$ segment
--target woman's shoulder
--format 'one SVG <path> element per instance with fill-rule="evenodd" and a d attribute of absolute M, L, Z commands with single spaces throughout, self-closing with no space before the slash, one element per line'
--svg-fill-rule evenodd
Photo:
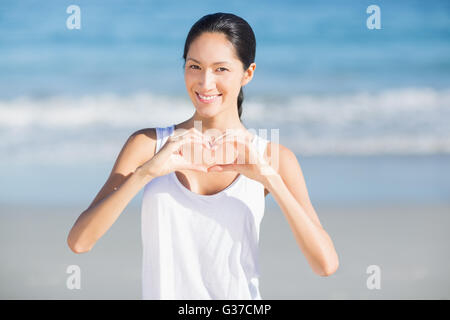
<path fill-rule="evenodd" d="M 144 162 L 153 157 L 155 153 L 156 149 L 156 141 L 157 139 L 156 128 L 143 128 L 132 133 L 128 139 L 127 144 L 132 149 L 132 153 L 134 153 L 136 157 L 141 160 L 138 162 Z"/>
<path fill-rule="evenodd" d="M 139 139 L 144 141 L 149 140 L 156 141 L 156 128 L 143 128 L 132 133 L 131 136 Z"/>
<path fill-rule="evenodd" d="M 274 142 L 269 140 L 266 147 L 264 154 L 264 159 L 269 163 L 280 173 L 280 166 L 285 165 L 291 166 L 295 162 L 297 161 L 295 153 L 289 148 L 279 143 Z"/>
<path fill-rule="evenodd" d="M 169 134 L 173 126 L 173 125 L 165 127 L 144 128 L 136 131 L 131 134 L 127 142 L 132 145 L 134 150 L 141 155 L 141 158 L 146 159 L 153 157 L 156 151 L 158 136 L 165 136 Z M 159 132 L 156 130 L 159 129 Z"/>

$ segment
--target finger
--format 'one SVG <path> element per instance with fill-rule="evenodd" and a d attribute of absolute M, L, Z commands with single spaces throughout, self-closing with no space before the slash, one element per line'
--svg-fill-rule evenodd
<path fill-rule="evenodd" d="M 198 138 L 202 141 L 203 145 L 203 147 L 210 148 L 211 148 L 212 144 L 212 137 L 205 135 L 201 132 L 198 130 L 192 127 L 190 136 L 194 136 Z"/>
<path fill-rule="evenodd" d="M 223 172 L 238 171 L 238 166 L 237 166 L 234 164 L 226 164 L 224 165 L 216 165 L 212 167 L 210 167 L 208 171 L 216 171 Z"/>
<path fill-rule="evenodd" d="M 206 172 L 208 172 L 208 168 L 202 165 L 188 164 L 187 167 L 187 169 L 192 170 Z"/>
<path fill-rule="evenodd" d="M 227 132 L 223 135 L 220 137 L 224 136 L 231 137 L 231 136 L 240 137 L 252 137 L 253 135 L 248 132 L 243 130 L 244 129 L 230 129 L 232 130 L 227 130 Z"/>
<path fill-rule="evenodd" d="M 216 137 L 211 136 L 213 137 L 215 141 L 222 139 L 222 138 L 231 134 L 232 134 L 232 130 L 228 129 L 226 129 L 226 131 L 220 134 Z"/>
<path fill-rule="evenodd" d="M 181 146 L 185 144 L 194 143 L 204 144 L 206 147 L 206 145 L 202 137 L 200 137 L 194 134 L 185 134 L 187 135 L 182 135 L 184 136 L 174 138 L 175 145 L 179 148 Z"/>
<path fill-rule="evenodd" d="M 178 129 L 169 137 L 172 137 L 172 140 L 177 140 L 180 138 L 188 136 L 196 136 L 200 138 L 203 138 L 203 134 L 195 128 L 192 128 L 187 130 L 185 129 Z M 181 133 L 179 132 L 177 131 L 181 131 Z"/>
<path fill-rule="evenodd" d="M 176 131 L 174 132 L 173 133 L 169 138 L 173 139 L 171 140 L 176 140 L 184 136 L 190 132 L 187 130 L 183 130 L 181 133 Z"/>
<path fill-rule="evenodd" d="M 182 139 L 182 145 L 189 144 L 200 144 L 206 147 L 208 145 L 202 137 L 194 136 L 186 136 L 186 137 Z"/>
<path fill-rule="evenodd" d="M 219 141 L 223 139 L 227 136 L 231 135 L 231 132 L 227 131 L 227 132 L 215 138 L 214 137 L 214 142 Z"/>
<path fill-rule="evenodd" d="M 232 133 L 225 136 L 221 139 L 221 143 L 234 142 L 240 144 L 247 144 L 249 141 L 250 143 L 250 137 L 245 135 L 233 134 Z"/>
<path fill-rule="evenodd" d="M 202 142 L 201 139 L 194 137 L 189 137 L 185 136 L 183 137 L 178 139 L 171 142 L 169 146 L 170 152 L 175 153 L 180 153 L 180 150 L 185 148 L 185 145 L 194 144 L 203 144 L 203 140 Z M 194 149 L 195 151 L 195 146 Z"/>
<path fill-rule="evenodd" d="M 211 167 L 209 167 L 208 170 L 207 168 L 208 172 L 220 172 L 224 170 L 220 167 L 222 166 L 216 165 Z"/>

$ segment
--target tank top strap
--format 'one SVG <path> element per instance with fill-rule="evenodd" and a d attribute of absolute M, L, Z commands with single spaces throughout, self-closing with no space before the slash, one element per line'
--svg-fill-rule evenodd
<path fill-rule="evenodd" d="M 163 147 L 166 142 L 169 136 L 173 134 L 174 128 L 176 126 L 172 125 L 171 126 L 165 127 L 156 127 L 156 135 L 157 139 L 156 144 L 156 153 Z"/>

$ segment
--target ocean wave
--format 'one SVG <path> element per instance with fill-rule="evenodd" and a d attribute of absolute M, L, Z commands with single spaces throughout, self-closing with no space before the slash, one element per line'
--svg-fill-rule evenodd
<path fill-rule="evenodd" d="M 373 92 L 359 92 L 343 94 L 315 95 L 307 94 L 288 97 L 260 96 L 245 98 L 242 119 L 248 129 L 267 130 L 269 139 L 287 146 L 300 155 L 345 154 L 420 154 L 450 153 L 450 89 L 440 90 L 429 88 L 402 88 Z M 135 94 L 123 96 L 112 94 L 89 95 L 76 97 L 56 96 L 42 98 L 21 97 L 0 101 L 0 147 L 1 161 L 34 161 L 49 162 L 110 161 L 118 152 L 129 134 L 143 128 L 163 126 L 184 121 L 196 111 L 188 97 L 172 97 L 139 92 Z M 271 129 L 279 129 L 279 142 L 270 135 Z"/>

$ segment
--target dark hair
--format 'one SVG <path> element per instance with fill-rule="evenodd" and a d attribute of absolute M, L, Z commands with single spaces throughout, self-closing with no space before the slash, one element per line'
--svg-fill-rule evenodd
<path fill-rule="evenodd" d="M 236 51 L 237 56 L 242 63 L 244 68 L 244 71 L 248 69 L 251 63 L 255 62 L 256 42 L 254 32 L 248 23 L 243 19 L 233 14 L 218 12 L 219 13 L 209 14 L 204 16 L 197 21 L 191 28 L 187 36 L 185 43 L 183 57 L 185 67 L 187 53 L 192 42 L 204 32 L 212 32 L 223 33 L 232 44 Z M 243 88 L 241 87 L 238 97 L 237 102 L 239 118 L 241 117 L 242 111 L 242 103 L 244 99 Z"/>

